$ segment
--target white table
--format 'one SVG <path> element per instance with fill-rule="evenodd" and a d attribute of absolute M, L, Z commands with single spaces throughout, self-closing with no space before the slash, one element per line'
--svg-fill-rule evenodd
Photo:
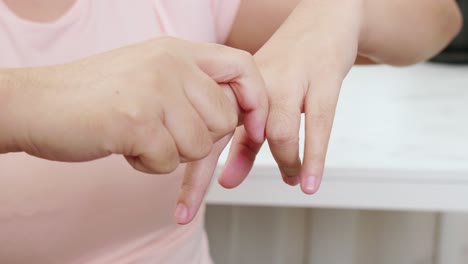
<path fill-rule="evenodd" d="M 207 198 L 209 204 L 253 205 L 377 209 L 453 211 L 468 211 L 468 67 L 431 64 L 422 64 L 405 68 L 396 68 L 384 66 L 373 66 L 357 67 L 353 69 L 344 83 L 338 108 L 328 154 L 325 177 L 319 192 L 312 196 L 303 195 L 299 189 L 284 184 L 266 144 L 259 154 L 255 166 L 247 180 L 239 188 L 228 190 L 220 187 L 215 180 Z M 226 157 L 226 151 L 221 158 L 222 164 Z M 304 139 L 304 130 L 300 138 Z"/>

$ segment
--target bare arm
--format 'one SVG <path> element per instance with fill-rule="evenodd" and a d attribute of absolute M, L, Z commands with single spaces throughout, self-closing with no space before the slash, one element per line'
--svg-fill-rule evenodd
<path fill-rule="evenodd" d="M 375 62 L 399 65 L 410 64 L 427 59 L 438 52 L 449 43 L 459 31 L 463 22 L 457 5 L 454 0 L 364 0 L 364 6 L 359 53 L 357 61 L 367 63 L 371 62 L 368 58 Z M 280 26 L 301 1 L 297 0 L 243 0 L 241 4 L 237 18 L 227 44 L 234 47 L 244 49 L 252 53 L 256 52 L 271 36 Z M 314 6 L 321 1 L 302 1 L 311 3 L 309 13 L 314 16 Z"/>
<path fill-rule="evenodd" d="M 399 65 L 412 64 L 430 58 L 442 50 L 458 33 L 461 29 L 462 23 L 462 19 L 459 8 L 454 0 L 377 0 L 369 1 L 366 2 L 366 12 L 359 53 L 373 59 L 378 62 Z"/>
<path fill-rule="evenodd" d="M 111 154 L 122 154 L 135 169 L 149 173 L 171 173 L 180 163 L 203 159 L 210 152 L 213 144 L 233 131 L 238 124 L 240 111 L 244 112 L 241 120 L 250 130 L 258 141 L 264 141 L 264 126 L 268 112 L 268 102 L 262 78 L 250 54 L 246 52 L 216 44 L 191 42 L 168 37 L 161 37 L 61 65 L 30 68 L 0 69 L 0 154 L 21 151 L 40 158 L 58 161 L 75 162 L 88 161 L 105 157 Z M 191 87 L 206 87 L 211 94 L 192 88 L 203 96 L 195 96 L 177 89 L 190 89 L 182 80 L 187 77 Z M 145 74 L 160 68 L 169 73 L 161 73 L 161 80 L 157 74 Z M 135 89 L 124 82 L 144 82 Z M 164 117 L 172 122 L 160 122 Z M 184 118 L 184 122 L 177 122 L 177 118 Z M 154 144 L 151 151 L 145 150 Z M 178 54 L 173 60 L 171 54 Z M 226 85 L 221 87 L 218 82 Z M 116 80 L 118 75 L 122 80 Z M 185 129 L 185 124 L 191 128 Z M 177 76 L 170 73 L 177 72 Z"/>

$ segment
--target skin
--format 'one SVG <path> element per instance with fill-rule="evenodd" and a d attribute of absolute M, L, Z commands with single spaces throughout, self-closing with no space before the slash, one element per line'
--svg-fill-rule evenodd
<path fill-rule="evenodd" d="M 461 16 L 454 0 L 352 0 L 346 1 L 324 0 L 243 0 L 227 45 L 253 53 L 255 62 L 266 83 L 264 98 L 268 100 L 269 108 L 262 103 L 256 108 L 252 104 L 242 107 L 242 99 L 252 98 L 261 103 L 259 96 L 262 84 L 248 85 L 249 89 L 255 89 L 257 97 L 250 97 L 243 88 L 245 97 L 234 89 L 236 98 L 245 114 L 245 125 L 235 131 L 228 161 L 219 180 L 224 187 L 231 188 L 238 186 L 248 175 L 265 136 L 286 184 L 295 185 L 300 183 L 303 193 L 312 194 L 318 190 L 323 174 L 325 157 L 340 89 L 343 80 L 354 63 L 384 63 L 394 65 L 408 65 L 427 59 L 445 47 L 461 28 Z M 187 167 L 174 219 L 181 224 L 189 223 L 196 214 L 211 180 L 219 155 L 232 136 L 225 128 L 235 123 L 233 109 L 222 112 L 229 122 L 208 140 L 199 146 L 209 145 L 199 154 L 178 153 L 179 162 L 201 159 L 210 152 L 206 158 L 190 163 Z M 73 4 L 72 0 L 50 0 L 46 1 L 28 0 L 5 0 L 7 4 L 20 16 L 43 22 L 56 19 Z M 27 71 L 0 71 L 0 103 L 9 102 L 16 90 L 43 82 L 32 78 L 31 69 Z M 0 145 L 5 151 L 27 151 L 27 139 L 19 139 L 10 137 L 21 130 L 10 128 L 0 138 Z M 298 144 L 299 120 L 301 113 L 305 113 L 306 133 L 303 162 L 299 159 Z M 54 159 L 77 161 L 73 155 L 76 147 L 64 141 L 64 146 L 54 146 L 68 155 L 52 152 Z M 130 163 L 141 170 L 150 168 L 154 172 L 158 172 L 158 158 L 138 166 L 130 158 Z M 68 72 L 85 76 L 78 66 L 63 66 L 46 72 Z M 98 69 L 107 68 L 111 58 L 87 60 Z M 119 150 L 114 151 L 138 159 L 144 151 L 137 151 L 137 154 Z M 29 150 L 34 154 L 37 149 L 47 152 L 48 141 L 44 139 L 40 148 Z M 251 68 L 230 80 L 236 80 L 257 70 Z M 10 127 L 12 120 L 0 120 L 1 127 Z M 212 123 L 200 117 L 199 121 L 207 127 Z M 216 82 L 223 82 L 214 75 L 204 72 Z M 34 5 L 44 7 L 39 14 L 33 9 Z M 114 144 L 124 143 L 123 138 L 115 137 Z M 105 152 L 91 155 L 87 159 L 109 154 Z M 230 67 L 220 63 L 220 67 L 229 73 Z M 53 74 L 40 74 L 54 80 Z M 86 138 L 87 145 L 92 145 L 92 138 Z M 132 76 L 133 72 L 130 68 L 125 75 Z M 188 111 L 175 108 L 170 111 Z M 108 89 L 115 85 L 109 82 Z M 238 54 L 246 60 L 245 54 Z M 145 67 L 135 67 L 140 71 Z M 171 134 L 176 143 L 177 137 Z M 224 89 L 228 94 L 231 89 Z M 235 110 L 235 103 L 230 104 Z"/>
<path fill-rule="evenodd" d="M 273 0 L 269 1 L 255 0 L 243 0 L 237 18 L 227 44 L 251 52 L 265 80 L 269 102 L 269 115 L 266 127 L 266 139 L 281 172 L 284 182 L 290 185 L 300 185 L 303 193 L 312 194 L 318 190 L 322 179 L 327 149 L 342 81 L 354 63 L 383 63 L 399 66 L 413 64 L 427 59 L 439 52 L 451 41 L 461 28 L 461 15 L 454 0 L 351 0 L 347 1 L 333 0 L 322 1 L 318 0 Z M 219 179 L 219 183 L 226 188 L 235 188 L 246 178 L 262 145 L 251 140 L 242 126 L 235 131 L 228 159 Z M 201 202 L 209 182 L 217 160 L 218 151 L 206 159 L 190 165 L 185 179 L 189 186 L 183 187 L 179 196 L 179 203 L 188 205 L 192 213 L 185 218 L 176 217 L 179 223 L 188 223 L 193 217 Z M 305 113 L 305 132 L 304 161 L 299 159 L 299 130 L 301 113 Z"/>
<path fill-rule="evenodd" d="M 354 62 L 365 63 L 384 63 L 394 65 L 409 65 L 425 60 L 437 53 L 458 33 L 461 23 L 459 11 L 454 0 L 430 0 L 397 1 L 375 0 L 330 1 L 311 0 L 301 1 L 283 1 L 278 9 L 270 8 L 265 17 L 254 19 L 261 21 L 271 21 L 291 11 L 291 17 L 276 31 L 275 27 L 279 23 L 265 27 L 264 36 L 275 34 L 266 44 L 249 36 L 248 24 L 254 24 L 251 11 L 261 9 L 263 1 L 244 1 L 232 34 L 228 41 L 229 46 L 246 49 L 253 53 L 266 82 L 269 93 L 270 111 L 266 134 L 271 149 L 286 180 L 293 184 L 300 180 L 295 176 L 300 176 L 304 193 L 314 193 L 317 189 L 323 173 L 323 165 L 341 83 Z M 306 130 L 315 132 L 306 134 L 305 156 L 303 167 L 299 161 L 297 141 L 299 120 L 298 109 L 306 114 Z M 281 87 L 278 77 L 289 69 L 289 73 Z M 222 177 L 220 182 L 228 187 L 239 184 L 230 182 L 227 178 Z M 420 15 L 414 17 L 409 10 L 422 7 Z M 285 91 L 296 96 L 285 103 Z M 306 183 L 310 175 L 316 178 L 313 185 Z M 324 31 L 317 28 L 318 23 L 329 25 Z M 315 39 L 327 39 L 326 46 Z M 275 58 L 274 54 L 285 56 L 283 60 Z M 258 145 L 250 144 L 251 149 L 258 149 Z M 238 142 L 245 142 L 246 138 L 241 136 Z M 239 179 L 246 176 L 238 174 Z M 283 88 L 292 84 L 290 89 Z M 234 151 L 231 157 L 237 157 Z M 312 65 L 320 65 L 316 69 Z M 296 82 L 302 77 L 301 83 Z M 296 39 L 306 39 L 301 42 Z M 243 134 L 241 128 L 238 134 Z M 256 31 L 250 34 L 260 33 Z"/>
<path fill-rule="evenodd" d="M 114 154 L 122 154 L 136 170 L 148 173 L 161 174 L 174 171 L 180 163 L 202 159 L 210 153 L 214 143 L 233 131 L 240 121 L 250 128 L 251 136 L 259 142 L 264 140 L 263 132 L 267 115 L 267 99 L 262 78 L 251 56 L 247 52 L 216 44 L 194 43 L 167 37 L 163 37 L 67 64 L 40 68 L 3 70 L 0 74 L 0 82 L 10 89 L 3 89 L 0 123 L 7 133 L 0 134 L 0 153 L 24 151 L 34 156 L 50 160 L 74 162 L 94 160 Z M 243 120 L 238 119 L 243 112 Z M 175 78 L 173 71 L 178 73 Z"/>

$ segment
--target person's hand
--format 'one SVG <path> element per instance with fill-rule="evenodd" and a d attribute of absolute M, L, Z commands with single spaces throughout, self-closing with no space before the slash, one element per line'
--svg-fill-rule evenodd
<path fill-rule="evenodd" d="M 16 89 L 12 89 L 7 106 L 3 110 L 0 120 L 6 124 L 15 144 L 11 151 L 23 151 L 35 156 L 51 160 L 73 162 L 87 161 L 104 157 L 113 154 L 122 154 L 135 169 L 148 173 L 168 173 L 174 170 L 180 162 L 188 162 L 201 159 L 209 154 L 215 142 L 233 132 L 239 122 L 244 122 L 252 139 L 257 142 L 264 141 L 264 129 L 267 116 L 267 99 L 263 81 L 250 54 L 216 44 L 193 43 L 166 37 L 152 40 L 67 64 L 19 71 L 11 69 L 11 74 L 26 75 L 24 79 L 28 84 Z M 243 117 L 240 121 L 238 110 Z M 223 89 L 218 83 L 225 84 Z"/>
<path fill-rule="evenodd" d="M 342 81 L 355 61 L 360 64 L 383 63 L 394 65 L 408 65 L 431 57 L 443 48 L 460 30 L 461 20 L 459 9 L 454 1 L 430 1 L 423 6 L 417 17 L 401 10 L 413 10 L 407 7 L 421 5 L 418 1 L 354 0 L 343 1 L 337 0 L 288 0 L 283 4 L 273 3 L 273 12 L 284 16 L 283 8 L 301 2 L 280 29 L 255 56 L 257 62 L 266 81 L 269 94 L 270 109 L 266 133 L 272 153 L 278 163 L 284 181 L 291 185 L 297 185 L 300 181 L 303 192 L 310 194 L 316 192 L 322 179 L 325 158 L 339 92 Z M 252 141 L 244 128 L 237 128 L 228 159 L 219 181 L 224 187 L 231 188 L 238 186 L 246 177 L 262 144 Z M 186 174 L 191 176 L 179 196 L 178 203 L 189 206 L 184 218 L 175 217 L 180 223 L 188 223 L 193 217 L 201 202 L 209 181 L 198 181 L 194 179 L 211 178 L 222 146 L 226 141 L 218 143 L 210 157 L 189 165 Z M 304 159 L 302 164 L 298 152 L 300 117 L 305 111 L 306 126 Z M 255 31 L 248 28 L 247 38 L 242 41 L 247 49 L 254 47 L 256 40 L 251 39 Z M 249 10 L 245 15 L 257 14 L 261 10 Z M 261 9 L 261 2 L 251 5 Z M 419 30 L 424 25 L 431 30 Z M 277 17 L 271 21 L 275 25 Z"/>
<path fill-rule="evenodd" d="M 306 1 L 289 17 L 294 18 L 286 22 L 254 57 L 266 82 L 269 101 L 269 116 L 267 121 L 266 134 L 272 152 L 279 166 L 284 181 L 291 185 L 297 185 L 302 178 L 302 191 L 311 194 L 317 190 L 323 173 L 324 162 L 336 105 L 342 81 L 354 62 L 357 54 L 360 24 L 358 12 L 353 13 L 344 2 L 340 8 L 334 9 L 334 5 L 323 3 L 321 7 L 308 7 L 310 1 Z M 184 182 L 179 195 L 175 219 L 179 224 L 187 224 L 192 220 L 201 204 L 217 164 L 218 158 L 230 138 L 229 134 L 213 148 L 212 153 L 209 157 L 188 165 Z M 256 141 L 249 135 L 247 127 L 239 127 L 235 132 L 227 162 L 219 180 L 220 184 L 227 188 L 235 188 L 245 179 L 253 165 L 256 156 L 263 142 Z M 299 133 L 301 112 L 306 112 L 306 141 L 303 166 L 299 157 Z M 332 1 L 336 4 L 343 1 Z M 313 14 L 308 11 L 315 10 Z"/>
<path fill-rule="evenodd" d="M 343 80 L 355 61 L 358 51 L 361 29 L 361 7 L 358 1 L 319 1 L 309 0 L 301 3 L 277 32 L 255 55 L 255 59 L 265 80 L 269 96 L 270 107 L 266 130 L 266 136 L 272 153 L 279 167 L 284 181 L 291 185 L 301 184 L 303 192 L 310 194 L 315 193 L 318 189 L 322 178 L 326 153 L 341 85 Z M 219 180 L 220 184 L 228 189 L 238 186 L 248 174 L 262 144 L 252 141 L 244 127 L 239 127 L 235 133 L 227 162 Z M 299 153 L 299 135 L 301 113 L 305 113 L 305 136 L 304 159 L 301 164 Z"/>

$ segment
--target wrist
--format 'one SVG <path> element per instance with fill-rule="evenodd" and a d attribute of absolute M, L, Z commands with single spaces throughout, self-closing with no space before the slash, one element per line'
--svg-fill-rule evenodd
<path fill-rule="evenodd" d="M 13 108 L 15 104 L 13 99 L 16 88 L 14 87 L 18 85 L 18 80 L 13 76 L 15 70 L 5 69 L 1 69 L 0 72 L 0 153 L 4 153 L 13 152 L 19 151 L 17 143 L 15 139 L 16 130 L 15 119 Z"/>
<path fill-rule="evenodd" d="M 346 24 L 347 29 L 352 30 L 355 37 L 355 42 L 358 53 L 367 57 L 371 57 L 371 46 L 369 45 L 371 37 L 369 24 L 368 22 L 369 13 L 368 0 L 349 0 L 345 1 L 337 0 L 302 0 L 301 5 L 309 10 L 312 10 L 316 16 L 322 16 L 325 20 L 329 19 L 327 23 L 335 23 L 339 19 Z M 328 15 L 328 19 L 324 17 Z"/>
<path fill-rule="evenodd" d="M 308 9 L 312 12 L 312 17 L 316 17 L 318 22 L 315 22 L 315 27 L 320 26 L 326 30 L 325 32 L 321 32 L 321 35 L 326 36 L 335 35 L 336 41 L 340 45 L 338 49 L 347 50 L 341 55 L 345 55 L 349 54 L 351 56 L 339 56 L 346 60 L 344 71 L 346 75 L 349 70 L 349 62 L 354 63 L 357 54 L 360 54 L 361 50 L 368 38 L 366 23 L 367 25 L 367 10 L 368 0 L 349 0 L 345 1 L 339 0 L 303 0 L 304 6 L 309 6 Z M 325 37 L 326 41 L 329 38 Z"/>
<path fill-rule="evenodd" d="M 34 112 L 32 103 L 38 99 L 34 90 L 41 88 L 36 74 L 34 74 L 34 69 L 0 69 L 0 153 L 17 152 L 22 151 L 22 141 L 23 135 L 27 134 L 27 128 L 31 120 L 30 115 Z"/>

